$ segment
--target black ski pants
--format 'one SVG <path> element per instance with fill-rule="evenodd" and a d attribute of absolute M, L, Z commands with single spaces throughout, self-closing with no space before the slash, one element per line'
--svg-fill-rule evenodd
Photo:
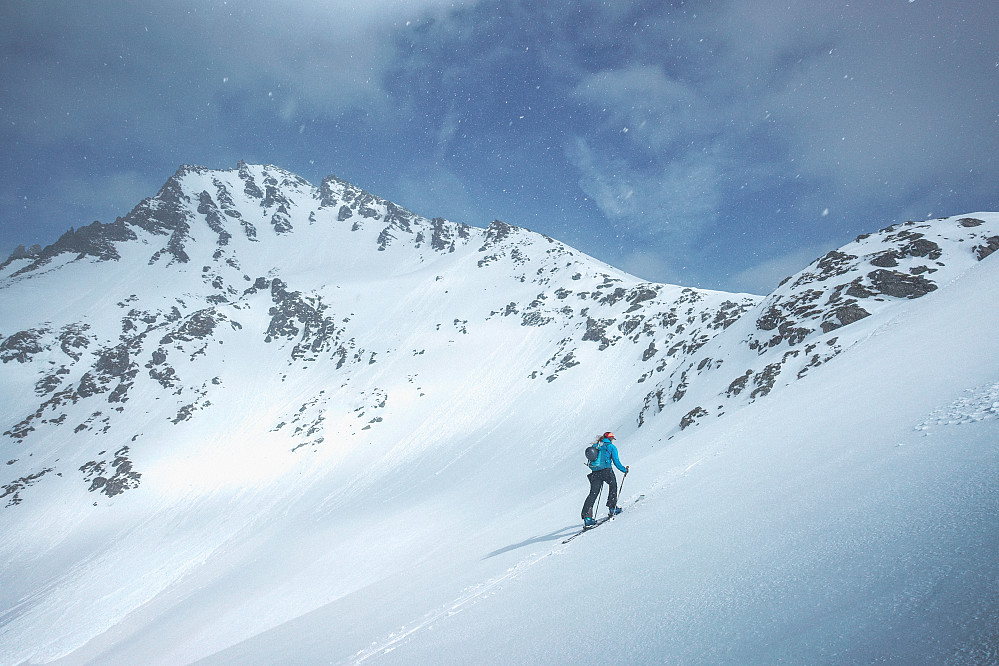
<path fill-rule="evenodd" d="M 603 483 L 607 483 L 609 487 L 607 502 L 607 507 L 611 510 L 617 506 L 617 492 L 618 488 L 615 474 L 612 468 L 609 467 L 604 469 L 593 471 L 587 477 L 590 483 L 590 491 L 584 503 L 581 514 L 581 518 L 592 517 L 593 506 L 601 490 Z"/>

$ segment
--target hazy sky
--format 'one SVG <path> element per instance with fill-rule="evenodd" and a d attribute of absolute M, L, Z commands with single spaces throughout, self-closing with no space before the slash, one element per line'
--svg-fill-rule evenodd
<path fill-rule="evenodd" d="M 229 169 L 240 160 L 279 165 L 315 183 L 332 173 L 427 217 L 441 216 L 482 227 L 495 218 L 547 234 L 641 277 L 692 286 L 764 293 L 823 252 L 897 221 L 999 209 L 999 8 L 994 0 L 634 0 L 322 0 L 0 1 L 0 253 L 5 257 L 17 244 L 50 243 L 71 226 L 112 221 L 155 192 L 182 163 Z"/>

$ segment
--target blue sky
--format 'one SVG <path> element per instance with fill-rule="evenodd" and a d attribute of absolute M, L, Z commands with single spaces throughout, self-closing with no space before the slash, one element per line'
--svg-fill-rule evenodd
<path fill-rule="evenodd" d="M 86 3 L 0 0 L 0 251 L 5 257 L 17 244 L 50 243 L 71 226 L 113 220 L 156 191 L 181 163 L 228 169 L 241 160 L 276 164 L 315 182 L 332 173 L 417 212 L 483 227 L 496 218 L 547 234 L 645 279 L 760 294 L 829 249 L 894 222 L 999 208 L 999 13 L 993 0 L 764 0 L 644 1 L 330 0 L 174 0 L 168 3 L 91 0 Z"/>

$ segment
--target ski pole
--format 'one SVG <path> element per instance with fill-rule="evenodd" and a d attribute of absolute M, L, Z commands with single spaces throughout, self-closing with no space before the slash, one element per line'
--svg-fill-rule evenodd
<path fill-rule="evenodd" d="M 618 490 L 618 493 L 619 497 L 623 497 L 623 486 L 627 476 L 628 472 L 627 470 L 623 475 L 621 484 Z"/>

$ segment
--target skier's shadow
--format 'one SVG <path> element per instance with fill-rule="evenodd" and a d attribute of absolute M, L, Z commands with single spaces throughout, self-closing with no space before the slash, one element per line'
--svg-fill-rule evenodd
<path fill-rule="evenodd" d="M 546 535 L 534 537 L 519 543 L 513 544 L 494 551 L 486 555 L 483 559 L 488 559 L 502 554 L 507 552 L 535 544 L 562 539 L 570 535 L 579 530 L 578 524 L 574 524 L 562 528 Z"/>

